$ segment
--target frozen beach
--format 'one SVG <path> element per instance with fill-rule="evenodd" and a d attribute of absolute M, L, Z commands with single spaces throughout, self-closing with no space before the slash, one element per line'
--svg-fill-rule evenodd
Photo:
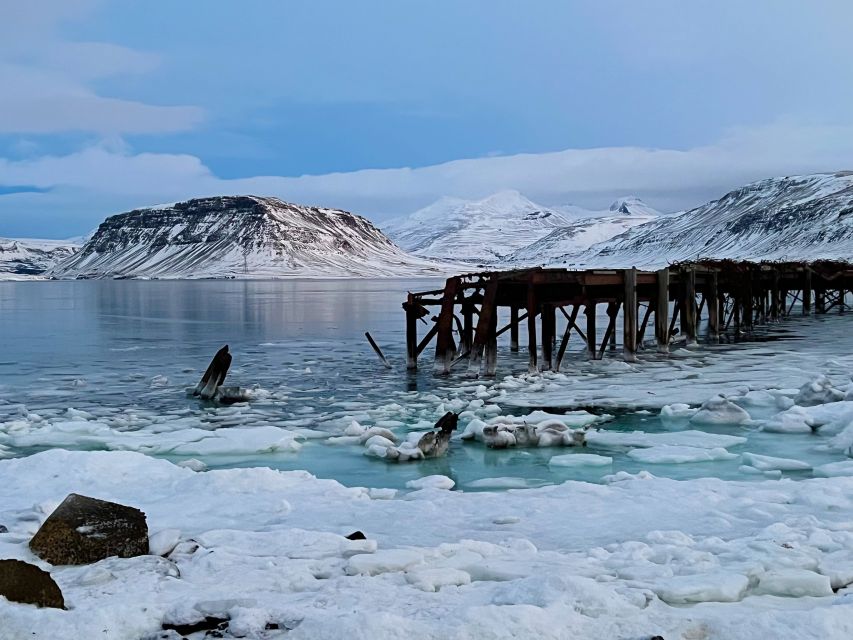
<path fill-rule="evenodd" d="M 0 602 L 0 638 L 178 638 L 163 627 L 220 619 L 226 636 L 258 638 L 652 638 L 848 638 L 853 631 L 853 521 L 853 383 L 849 319 L 841 315 L 789 319 L 761 330 L 757 341 L 673 348 L 667 357 L 648 350 L 630 365 L 614 355 L 594 363 L 571 351 L 561 373 L 528 375 L 525 357 L 503 360 L 497 379 L 437 378 L 381 368 L 366 344 L 351 337 L 370 328 L 395 363 L 402 363 L 401 292 L 416 285 L 400 280 L 399 291 L 365 283 L 8 283 L 0 292 L 9 345 L 0 368 L 0 520 L 0 558 L 20 558 L 49 570 L 65 594 L 67 612 Z M 76 567 L 51 567 L 31 554 L 26 543 L 59 502 L 71 491 L 140 508 L 147 514 L 153 555 Z M 228 341 L 236 359 L 228 382 L 250 388 L 251 402 L 224 408 L 186 397 L 215 349 Z M 386 450 L 427 429 L 448 410 L 460 412 L 459 431 L 446 458 L 405 463 L 383 460 Z M 367 302 L 354 319 L 311 306 L 311 288 L 360 286 Z M 300 312 L 281 304 L 282 288 L 297 287 L 306 303 Z M 582 432 L 584 448 L 555 435 Z M 346 540 L 353 531 L 363 531 L 368 540 Z"/>

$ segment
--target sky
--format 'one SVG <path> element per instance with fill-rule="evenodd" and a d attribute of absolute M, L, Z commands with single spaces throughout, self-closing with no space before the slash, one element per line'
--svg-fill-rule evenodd
<path fill-rule="evenodd" d="M 638 195 L 662 211 L 676 211 L 701 204 L 747 182 L 772 176 L 853 169 L 853 37 L 853 4 L 847 0 L 644 0 L 538 0 L 534 2 L 495 0 L 244 0 L 238 3 L 219 0 L 0 0 L 0 236 L 62 238 L 88 233 L 109 214 L 197 196 L 248 193 L 356 211 L 378 222 L 414 211 L 443 196 L 476 198 L 515 188 L 539 203 L 602 209 L 619 196 Z"/>

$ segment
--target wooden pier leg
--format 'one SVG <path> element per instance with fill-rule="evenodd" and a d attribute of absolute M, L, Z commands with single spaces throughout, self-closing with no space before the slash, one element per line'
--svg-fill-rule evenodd
<path fill-rule="evenodd" d="M 718 274 L 714 271 L 710 276 L 708 283 L 708 290 L 705 297 L 708 305 L 708 319 L 709 339 L 715 342 L 719 340 L 720 326 L 720 312 L 719 308 L 720 302 L 718 288 Z"/>
<path fill-rule="evenodd" d="M 648 301 L 645 310 L 642 321 L 639 328 L 636 339 L 637 343 L 637 350 L 644 350 L 644 340 L 646 331 L 653 307 L 652 301 Z"/>
<path fill-rule="evenodd" d="M 556 330 L 556 310 L 554 306 L 550 304 L 543 304 L 541 315 L 542 337 L 542 358 L 541 371 L 551 370 L 553 365 L 553 352 Z"/>
<path fill-rule="evenodd" d="M 497 353 L 497 336 L 498 310 L 496 306 L 491 319 L 485 346 L 484 365 L 484 372 L 485 376 L 493 377 L 496 375 Z"/>
<path fill-rule="evenodd" d="M 497 320 L 497 313 L 496 302 L 498 286 L 498 280 L 493 277 L 486 285 L 468 364 L 468 376 L 479 376 L 481 362 L 486 346 L 490 339 L 496 340 L 496 336 L 490 336 L 493 332 L 492 326 Z"/>
<path fill-rule="evenodd" d="M 410 292 L 405 308 L 406 318 L 406 337 L 407 359 L 407 370 L 417 370 L 418 341 L 417 338 L 417 313 L 415 309 L 414 298 Z"/>
<path fill-rule="evenodd" d="M 510 352 L 519 352 L 519 310 L 517 306 L 513 305 L 510 309 Z"/>
<path fill-rule="evenodd" d="M 665 268 L 657 271 L 657 289 L 655 319 L 655 334 L 659 352 L 668 352 L 669 344 L 669 269 Z"/>
<path fill-rule="evenodd" d="M 461 344 L 460 348 L 462 353 L 469 352 L 473 346 L 473 331 L 474 333 L 473 320 L 474 304 L 467 299 L 462 302 L 463 328 L 461 338 Z"/>
<path fill-rule="evenodd" d="M 527 316 L 528 339 L 529 362 L 528 371 L 531 373 L 538 371 L 537 356 L 537 343 L 536 326 L 537 304 L 535 292 L 535 286 L 529 282 L 527 296 Z"/>
<path fill-rule="evenodd" d="M 450 365 L 455 355 L 455 347 L 452 335 L 453 326 L 454 306 L 461 281 L 459 277 L 452 277 L 447 279 L 442 300 L 442 305 L 437 324 L 438 329 L 435 356 L 434 372 L 446 374 L 450 372 Z"/>
<path fill-rule="evenodd" d="M 623 270 L 624 292 L 623 331 L 623 356 L 626 361 L 632 362 L 636 361 L 638 334 L 638 312 L 636 283 L 637 273 L 635 268 Z"/>
<path fill-rule="evenodd" d="M 843 287 L 838 290 L 838 305 L 840 314 L 845 312 L 845 305 L 846 289 Z"/>
<path fill-rule="evenodd" d="M 600 355 L 596 339 L 596 310 L 597 302 L 593 299 L 588 299 L 585 310 L 586 315 L 587 327 L 586 331 L 587 341 L 588 357 L 593 360 L 600 359 Z"/>
<path fill-rule="evenodd" d="M 681 331 L 685 335 L 687 344 L 691 345 L 696 343 L 697 332 L 696 330 L 695 271 L 691 267 L 682 271 L 681 275 L 683 281 L 680 293 L 681 293 Z"/>
<path fill-rule="evenodd" d="M 815 312 L 818 314 L 826 314 L 826 304 L 825 291 L 822 287 L 815 290 Z"/>
<path fill-rule="evenodd" d="M 803 315 L 810 315 L 812 311 L 812 276 L 811 271 L 807 266 L 804 275 L 804 281 L 802 293 L 802 311 Z"/>
<path fill-rule="evenodd" d="M 566 319 L 568 320 L 565 332 L 560 344 L 554 370 L 558 372 L 560 371 L 562 361 L 564 357 L 573 327 L 579 311 L 579 305 L 574 305 L 571 315 Z"/>
<path fill-rule="evenodd" d="M 746 289 L 742 298 L 742 311 L 741 324 L 747 331 L 751 331 L 754 325 L 754 311 L 753 292 L 751 282 L 747 282 Z"/>
<path fill-rule="evenodd" d="M 774 321 L 778 321 L 779 317 L 780 302 L 779 275 L 778 271 L 774 270 L 772 275 L 771 296 L 771 305 L 770 303 L 771 319 Z"/>

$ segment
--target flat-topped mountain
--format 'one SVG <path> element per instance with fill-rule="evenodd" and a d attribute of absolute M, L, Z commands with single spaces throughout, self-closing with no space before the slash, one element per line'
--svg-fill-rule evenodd
<path fill-rule="evenodd" d="M 453 268 L 406 254 L 365 218 L 340 210 L 290 204 L 275 198 L 252 196 L 220 196 L 194 199 L 180 203 L 140 209 L 108 217 L 80 251 L 48 271 L 47 276 L 57 278 L 231 278 L 418 276 L 442 274 Z"/>

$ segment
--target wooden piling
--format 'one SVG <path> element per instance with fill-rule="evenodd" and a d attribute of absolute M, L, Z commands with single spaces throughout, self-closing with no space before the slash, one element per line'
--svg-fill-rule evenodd
<path fill-rule="evenodd" d="M 681 270 L 682 285 L 681 290 L 680 310 L 681 320 L 681 331 L 685 336 L 688 345 L 696 343 L 697 334 L 696 327 L 696 299 L 695 271 L 691 268 Z"/>
<path fill-rule="evenodd" d="M 462 305 L 463 325 L 461 339 L 461 350 L 464 354 L 467 350 L 469 353 L 473 346 L 473 331 L 474 333 L 473 318 L 474 306 L 473 302 L 468 299 L 464 299 Z"/>
<path fill-rule="evenodd" d="M 365 336 L 373 349 L 385 367 L 389 369 L 393 367 L 392 366 L 382 351 L 369 332 L 365 332 Z"/>
<path fill-rule="evenodd" d="M 498 315 L 496 307 L 490 321 L 489 327 L 484 350 L 484 376 L 493 377 L 496 375 L 497 358 L 497 333 Z"/>
<path fill-rule="evenodd" d="M 586 330 L 588 355 L 591 360 L 601 359 L 596 338 L 596 310 L 597 302 L 593 299 L 588 299 L 585 310 L 587 327 Z"/>
<path fill-rule="evenodd" d="M 519 352 L 519 307 L 513 304 L 510 308 L 510 352 Z"/>
<path fill-rule="evenodd" d="M 567 325 L 559 347 L 555 366 L 554 370 L 560 372 L 561 364 L 567 348 L 572 329 L 576 327 L 575 322 L 580 308 L 579 305 L 575 305 L 570 316 L 567 316 Z M 564 314 L 565 316 L 565 311 L 561 308 Z"/>
<path fill-rule="evenodd" d="M 538 371 L 537 354 L 536 317 L 538 313 L 537 306 L 535 287 L 532 281 L 527 284 L 527 318 L 528 340 L 529 363 L 528 370 L 531 373 Z"/>
<path fill-rule="evenodd" d="M 623 355 L 624 359 L 631 362 L 636 361 L 638 334 L 638 310 L 637 291 L 636 287 L 637 281 L 637 273 L 635 268 L 623 270 L 624 292 L 623 333 Z"/>
<path fill-rule="evenodd" d="M 812 311 L 812 274 L 810 268 L 806 267 L 805 269 L 802 296 L 802 311 L 803 315 L 810 315 Z"/>
<path fill-rule="evenodd" d="M 450 370 L 450 365 L 454 358 L 455 350 L 452 334 L 453 326 L 454 308 L 460 284 L 460 277 L 452 277 L 447 279 L 441 303 L 441 309 L 438 319 L 434 370 L 436 373 L 447 374 Z"/>
<path fill-rule="evenodd" d="M 406 317 L 406 334 L 407 370 L 417 370 L 418 347 L 417 330 L 417 324 L 418 316 L 413 294 L 409 292 L 406 304 L 404 306 Z"/>
<path fill-rule="evenodd" d="M 771 302 L 770 306 L 771 318 L 774 321 L 778 321 L 779 317 L 780 303 L 779 274 L 777 270 L 774 269 L 771 277 Z"/>
<path fill-rule="evenodd" d="M 497 314 L 496 301 L 498 290 L 498 281 L 497 277 L 492 277 L 487 283 L 484 294 L 472 347 L 469 356 L 468 374 L 474 376 L 479 375 L 481 360 L 485 349 L 490 340 L 496 341 L 496 332 L 493 328 L 493 324 L 497 322 Z"/>
<path fill-rule="evenodd" d="M 546 304 L 542 306 L 541 314 L 542 342 L 542 357 L 541 370 L 551 370 L 553 366 L 553 352 L 556 329 L 556 310 L 554 305 Z"/>
<path fill-rule="evenodd" d="M 708 308 L 708 322 L 709 338 L 713 341 L 719 340 L 720 326 L 720 300 L 718 288 L 718 274 L 714 271 L 708 279 L 707 292 L 705 296 Z"/>
<path fill-rule="evenodd" d="M 657 271 L 656 275 L 657 281 L 656 307 L 655 314 L 655 334 L 659 351 L 664 352 L 668 352 L 670 335 L 669 324 L 669 269 L 665 268 Z"/>

